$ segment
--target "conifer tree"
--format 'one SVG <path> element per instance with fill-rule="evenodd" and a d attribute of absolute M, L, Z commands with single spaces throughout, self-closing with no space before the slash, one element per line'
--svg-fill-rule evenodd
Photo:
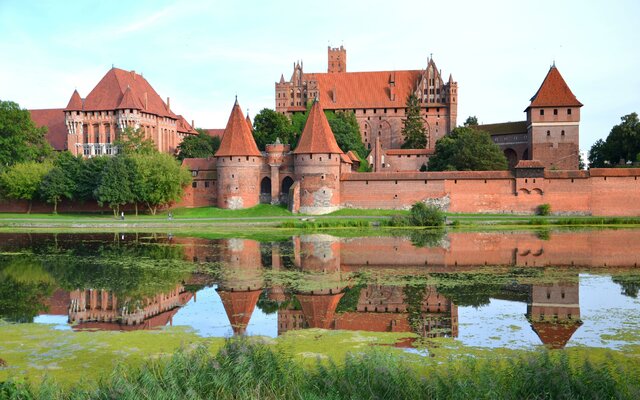
<path fill-rule="evenodd" d="M 401 148 L 412 148 L 417 149 L 426 148 L 428 144 L 427 131 L 423 123 L 422 118 L 420 115 L 420 104 L 419 100 L 415 94 L 409 94 L 406 105 L 407 109 L 406 118 L 402 120 L 403 123 L 402 134 L 404 138 L 404 142 Z"/>

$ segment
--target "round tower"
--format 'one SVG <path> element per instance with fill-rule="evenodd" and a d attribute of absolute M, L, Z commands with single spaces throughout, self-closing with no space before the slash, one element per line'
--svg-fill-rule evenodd
<path fill-rule="evenodd" d="M 260 170 L 263 160 L 262 155 L 258 149 L 250 129 L 236 100 L 223 135 L 219 150 L 215 153 L 217 169 L 217 201 L 218 207 L 228 209 L 236 209 L 249 208 L 259 204 L 260 189 L 259 184 Z"/>
<path fill-rule="evenodd" d="M 300 203 L 299 212 L 313 214 L 324 214 L 340 209 L 340 165 L 342 152 L 338 146 L 320 103 L 316 100 L 311 109 L 303 132 L 300 138 L 298 145 L 294 151 L 294 166 L 296 180 L 299 184 Z"/>

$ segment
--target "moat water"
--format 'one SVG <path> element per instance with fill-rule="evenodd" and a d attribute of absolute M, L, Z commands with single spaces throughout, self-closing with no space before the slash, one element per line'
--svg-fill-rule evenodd
<path fill-rule="evenodd" d="M 53 234 L 0 234 L 0 320 L 0 338 L 3 329 L 14 324 L 45 324 L 73 335 L 79 331 L 119 331 L 162 330 L 167 326 L 186 327 L 203 337 L 229 337 L 235 335 L 255 335 L 275 338 L 296 331 L 314 328 L 333 331 L 402 332 L 395 345 L 413 351 L 424 339 L 444 337 L 470 347 L 528 349 L 540 346 L 555 348 L 582 346 L 616 349 L 640 344 L 640 229 L 612 230 L 492 232 L 459 232 L 342 238 L 324 234 L 311 234 L 265 240 L 188 237 L 163 233 Z"/>

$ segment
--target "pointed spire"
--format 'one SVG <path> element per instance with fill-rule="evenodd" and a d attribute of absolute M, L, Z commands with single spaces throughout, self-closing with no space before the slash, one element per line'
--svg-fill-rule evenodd
<path fill-rule="evenodd" d="M 252 122 L 249 115 L 249 109 L 247 109 L 246 121 L 248 125 L 251 132 L 253 132 L 253 129 Z"/>
<path fill-rule="evenodd" d="M 139 101 L 134 96 L 130 86 L 127 87 L 119 104 L 115 109 L 135 109 L 139 110 L 143 109 L 143 108 Z"/>
<path fill-rule="evenodd" d="M 539 107 L 568 106 L 581 107 L 582 105 L 571 91 L 567 84 L 554 64 L 550 69 L 540 87 L 536 93 L 531 99 L 531 103 L 528 107 Z"/>
<path fill-rule="evenodd" d="M 220 297 L 232 328 L 235 335 L 241 335 L 245 333 L 262 290 L 255 290 L 253 291 L 244 292 L 226 291 L 219 291 L 218 293 Z"/>
<path fill-rule="evenodd" d="M 74 90 L 74 91 L 65 110 L 66 111 L 80 111 L 83 109 L 83 105 L 82 100 L 77 90 Z"/>
<path fill-rule="evenodd" d="M 452 76 L 451 72 L 449 78 L 448 82 L 451 83 L 453 82 Z"/>
<path fill-rule="evenodd" d="M 281 84 L 285 83 L 284 77 L 282 73 L 281 76 L 279 83 Z"/>
<path fill-rule="evenodd" d="M 249 127 L 236 98 L 227 125 L 225 129 L 219 149 L 215 155 L 216 157 L 229 156 L 261 156 Z"/>
<path fill-rule="evenodd" d="M 298 154 L 325 153 L 342 154 L 342 152 L 337 144 L 335 137 L 331 129 L 319 100 L 316 98 L 312 106 L 306 123 L 298 144 L 293 153 Z"/>

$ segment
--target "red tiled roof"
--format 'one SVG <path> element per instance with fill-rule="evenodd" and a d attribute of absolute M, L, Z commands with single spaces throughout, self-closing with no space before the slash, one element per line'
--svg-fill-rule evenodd
<path fill-rule="evenodd" d="M 176 117 L 145 78 L 133 71 L 127 71 L 116 68 L 111 68 L 107 73 L 87 96 L 84 102 L 84 111 L 92 111 L 115 110 L 121 103 L 128 87 L 130 88 L 133 96 L 142 111 L 160 116 L 166 116 L 172 118 Z"/>
<path fill-rule="evenodd" d="M 353 72 L 337 73 L 313 73 L 303 74 L 303 81 L 317 80 L 319 89 L 319 99 L 322 103 L 324 108 L 329 110 L 338 109 L 369 108 L 404 108 L 407 97 L 414 91 L 422 73 L 419 69 L 400 71 Z M 395 100 L 391 100 L 390 81 L 393 74 L 394 82 Z"/>
<path fill-rule="evenodd" d="M 198 133 L 187 121 L 182 115 L 177 115 L 177 132 L 178 132 L 197 135 Z"/>
<path fill-rule="evenodd" d="M 253 132 L 253 129 L 252 122 L 248 114 L 247 113 L 246 120 L 246 121 L 248 125 L 251 132 Z"/>
<path fill-rule="evenodd" d="M 67 135 L 68 133 L 65 121 L 65 114 L 63 109 L 42 109 L 38 110 L 29 110 L 32 119 L 37 127 L 45 126 L 49 129 L 46 135 L 47 140 L 55 150 L 61 151 L 67 149 Z"/>
<path fill-rule="evenodd" d="M 215 159 L 211 158 L 185 158 L 181 164 L 185 166 L 190 170 L 212 170 L 216 168 L 216 163 Z"/>
<path fill-rule="evenodd" d="M 385 151 L 387 155 L 430 155 L 435 153 L 436 152 L 432 149 L 387 149 Z"/>
<path fill-rule="evenodd" d="M 317 295 L 299 294 L 296 296 L 299 301 L 306 321 L 310 328 L 316 328 L 329 329 L 333 327 L 334 323 L 335 312 L 338 304 L 344 293 L 337 293 L 339 294 L 325 295 Z"/>
<path fill-rule="evenodd" d="M 81 111 L 83 108 L 83 103 L 81 98 L 77 90 L 74 90 L 74 91 L 66 108 L 65 107 L 65 111 Z"/>
<path fill-rule="evenodd" d="M 556 67 L 552 66 L 549 71 L 542 84 L 536 93 L 531 99 L 530 107 L 564 106 L 576 106 L 580 107 L 583 105 L 577 99 L 568 86 Z"/>
<path fill-rule="evenodd" d="M 208 129 L 203 129 L 209 136 L 216 137 L 222 137 L 224 133 L 224 129 L 216 128 L 206 128 Z"/>
<path fill-rule="evenodd" d="M 350 158 L 350 160 L 357 162 L 360 162 L 360 158 L 351 150 L 349 150 L 346 155 Z"/>
<path fill-rule="evenodd" d="M 543 164 L 538 160 L 520 160 L 515 167 L 516 168 L 545 168 Z"/>
<path fill-rule="evenodd" d="M 235 334 L 244 334 L 245 332 L 262 290 L 258 290 L 243 292 L 219 291 L 218 293 L 221 299 L 232 328 Z"/>
<path fill-rule="evenodd" d="M 518 121 L 514 122 L 510 122 L 489 124 L 478 125 L 469 127 L 476 130 L 485 131 L 492 135 L 510 134 L 519 133 L 527 133 L 527 121 Z"/>
<path fill-rule="evenodd" d="M 340 154 L 340 155 L 342 162 L 346 163 L 351 164 L 353 163 L 351 159 L 348 155 L 343 153 L 344 154 Z"/>
<path fill-rule="evenodd" d="M 581 323 L 563 323 L 541 322 L 532 322 L 531 327 L 545 345 L 554 349 L 560 349 L 564 348 L 574 333 L 581 325 Z"/>
<path fill-rule="evenodd" d="M 311 108 L 308 118 L 298 144 L 293 154 L 328 153 L 341 154 L 342 152 L 337 144 L 333 133 L 330 127 L 321 105 L 319 101 L 315 101 Z"/>
<path fill-rule="evenodd" d="M 261 156 L 251 132 L 237 101 L 236 101 L 231 112 L 220 146 L 215 156 L 219 157 L 224 156 Z"/>
<path fill-rule="evenodd" d="M 142 110 L 143 106 L 135 97 L 132 92 L 131 88 L 128 86 L 125 91 L 119 104 L 115 109 L 131 109 Z"/>

